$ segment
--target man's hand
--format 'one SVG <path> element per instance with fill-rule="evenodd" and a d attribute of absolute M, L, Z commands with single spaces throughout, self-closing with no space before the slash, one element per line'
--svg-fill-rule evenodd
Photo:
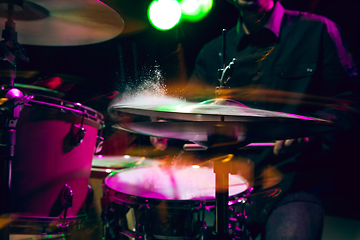
<path fill-rule="evenodd" d="M 157 149 L 163 151 L 167 148 L 167 143 L 168 139 L 166 138 L 160 138 L 151 136 L 150 139 L 151 144 Z"/>
<path fill-rule="evenodd" d="M 307 137 L 303 138 L 293 139 L 282 140 L 279 140 L 274 143 L 273 153 L 276 155 L 292 153 L 296 153 L 301 151 L 307 146 L 309 142 L 309 138 Z"/>

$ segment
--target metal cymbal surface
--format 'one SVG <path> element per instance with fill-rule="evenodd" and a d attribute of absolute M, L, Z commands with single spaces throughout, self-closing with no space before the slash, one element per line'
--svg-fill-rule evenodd
<path fill-rule="evenodd" d="M 122 31 L 124 27 L 124 22 L 120 15 L 108 6 L 101 2 L 96 0 L 63 0 L 59 1 L 53 0 L 33 0 L 24 2 L 23 8 L 15 5 L 14 12 L 15 31 L 18 33 L 18 42 L 22 44 L 42 46 L 72 46 L 93 44 L 109 40 L 119 35 Z M 7 4 L 0 4 L 0 20 L 3 20 L 4 25 L 7 18 Z"/>
<path fill-rule="evenodd" d="M 154 98 L 134 99 L 133 101 L 116 103 L 110 106 L 109 111 L 114 113 L 118 111 L 123 112 L 154 117 L 165 118 L 177 120 L 196 121 L 246 121 L 247 118 L 273 118 L 294 119 L 298 119 L 312 121 L 329 122 L 325 120 L 285 113 L 251 108 L 232 100 L 222 99 L 213 99 L 198 103 L 193 103 L 180 100 L 163 98 L 158 98 Z M 167 102 L 170 104 L 163 104 Z"/>
<path fill-rule="evenodd" d="M 305 137 L 327 132 L 332 131 L 336 128 L 332 122 L 320 119 L 301 116 L 286 113 L 255 109 L 240 105 L 225 105 L 213 104 L 208 102 L 198 103 L 183 103 L 164 105 L 137 105 L 135 101 L 133 106 L 125 104 L 115 104 L 110 107 L 110 112 L 122 112 L 166 119 L 168 121 L 162 122 L 135 122 L 119 123 L 113 127 L 131 132 L 153 136 L 186 140 L 198 143 L 207 147 L 215 143 L 230 141 L 246 142 L 280 140 L 283 139 Z"/>

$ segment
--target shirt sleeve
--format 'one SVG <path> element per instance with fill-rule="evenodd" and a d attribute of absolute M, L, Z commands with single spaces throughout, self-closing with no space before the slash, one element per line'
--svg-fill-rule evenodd
<path fill-rule="evenodd" d="M 325 95 L 334 99 L 334 102 L 327 105 L 324 110 L 319 113 L 319 116 L 334 121 L 340 129 L 336 133 L 328 135 L 329 143 L 337 145 L 348 141 L 343 140 L 356 137 L 354 133 L 360 131 L 358 126 L 357 126 L 360 121 L 360 85 L 358 71 L 353 61 L 345 39 L 340 29 L 334 22 L 327 21 L 323 32 L 322 51 L 322 80 L 324 81 L 322 85 L 324 89 L 319 90 Z"/>

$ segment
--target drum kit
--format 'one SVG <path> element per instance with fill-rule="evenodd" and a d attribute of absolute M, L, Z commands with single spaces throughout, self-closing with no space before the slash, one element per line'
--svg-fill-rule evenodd
<path fill-rule="evenodd" d="M 193 213 L 194 209 L 198 210 L 215 207 L 215 231 L 211 235 L 217 239 L 236 239 L 236 236 L 242 235 L 242 239 L 249 239 L 248 233 L 242 228 L 243 234 L 233 230 L 230 236 L 229 231 L 229 208 L 230 202 L 245 202 L 253 188 L 245 178 L 233 178 L 233 174 L 237 174 L 237 170 L 232 161 L 233 153 L 237 152 L 239 148 L 261 141 L 270 141 L 310 136 L 332 131 L 336 128 L 333 123 L 325 120 L 285 113 L 262 110 L 247 107 L 232 100 L 218 98 L 198 103 L 180 102 L 169 104 L 160 104 L 171 100 L 165 98 L 161 101 L 141 96 L 133 99 L 113 104 L 109 108 L 109 112 L 116 116 L 123 117 L 123 113 L 146 116 L 150 119 L 161 119 L 161 121 L 147 121 L 133 122 L 121 121 L 115 125 L 115 128 L 143 135 L 184 140 L 196 143 L 186 146 L 190 149 L 195 148 L 205 150 L 209 156 L 228 153 L 224 156 L 212 158 L 208 161 L 213 163 L 210 168 L 205 167 L 197 169 L 176 167 L 164 170 L 148 169 L 154 176 L 147 176 L 143 169 L 138 170 L 141 177 L 130 178 L 127 175 L 136 170 L 121 171 L 106 178 L 105 183 L 105 190 L 112 202 L 132 208 L 135 203 L 146 206 L 152 211 L 152 207 L 161 204 L 157 201 L 166 200 L 167 209 L 177 209 Z M 139 223 L 144 228 L 139 232 L 131 232 L 120 229 L 125 235 L 140 239 L 149 235 L 157 239 L 173 238 L 179 237 L 175 227 L 170 227 L 175 231 L 169 236 L 158 235 L 152 222 Z M 199 216 L 196 220 L 188 214 L 182 218 L 191 219 L 202 227 L 193 231 L 188 229 L 184 231 L 181 239 L 202 239 L 202 232 L 206 229 L 205 220 Z M 185 181 L 185 186 L 180 186 L 176 184 Z M 186 180 L 181 181 L 180 176 L 185 176 Z M 174 184 L 172 188 L 163 184 Z M 244 218 L 237 221 L 243 222 Z M 171 207 L 172 203 L 177 205 Z M 264 143 L 258 145 L 268 145 Z M 206 183 L 202 182 L 205 178 Z"/>
<path fill-rule="evenodd" d="M 205 221 L 206 210 L 215 209 L 215 228 L 214 237 L 218 239 L 239 239 L 239 231 L 246 232 L 243 228 L 229 221 L 229 204 L 245 201 L 252 188 L 246 179 L 233 173 L 232 154 L 212 159 L 213 165 L 180 167 L 165 165 L 142 158 L 93 157 L 101 149 L 104 118 L 102 114 L 81 104 L 39 94 L 24 94 L 13 86 L 16 75 L 16 63 L 21 60 L 27 61 L 27 55 L 17 40 L 24 44 L 44 46 L 70 46 L 91 44 L 106 41 L 119 35 L 124 28 L 123 20 L 116 12 L 102 2 L 94 0 L 70 1 L 40 0 L 24 1 L 5 1 L 0 11 L 0 16 L 6 20 L 2 44 L 3 59 L 8 64 L 11 74 L 8 84 L 3 86 L 0 110 L 2 128 L 1 159 L 0 239 L 10 239 L 12 234 L 39 234 L 43 236 L 67 234 L 79 228 L 94 197 L 94 191 L 89 185 L 90 178 L 102 181 L 101 215 L 105 239 L 119 239 L 121 235 L 138 239 L 203 239 L 207 227 Z M 145 98 L 138 104 L 117 103 L 110 106 L 109 111 L 115 118 L 123 113 L 165 120 L 141 122 L 120 122 L 113 127 L 132 133 L 190 141 L 210 154 L 234 151 L 251 143 L 309 136 L 335 130 L 334 123 L 320 119 L 249 108 L 233 101 L 217 99 L 199 103 L 163 104 L 151 104 Z M 132 217 L 127 220 L 127 228 L 119 222 L 130 213 Z M 15 23 L 19 33 L 15 32 Z"/>

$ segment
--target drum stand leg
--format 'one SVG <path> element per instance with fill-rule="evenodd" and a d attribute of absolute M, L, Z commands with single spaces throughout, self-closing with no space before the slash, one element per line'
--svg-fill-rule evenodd
<path fill-rule="evenodd" d="M 4 224 L 0 228 L 0 233 L 1 239 L 9 240 L 10 228 L 10 203 L 11 183 L 12 161 L 14 156 L 16 139 L 16 129 L 15 129 L 20 112 L 20 105 L 13 102 L 7 109 L 4 105 L 5 110 L 0 115 L 5 115 L 3 120 L 5 121 L 4 126 L 1 142 L 0 158 L 1 168 L 1 183 L 0 190 L 1 188 L 0 211 L 0 218 Z M 20 91 L 16 89 L 10 89 L 6 95 L 9 100 L 10 96 L 14 92 Z M 18 98 L 22 99 L 20 96 Z"/>
<path fill-rule="evenodd" d="M 23 104 L 30 100 L 33 96 L 23 96 L 22 92 L 15 88 L 11 88 L 6 92 L 5 97 L 7 100 L 0 106 L 1 108 L 0 117 L 2 126 L 4 126 L 2 130 L 3 132 L 0 141 L 0 162 L 1 166 L 0 169 L 2 173 L 0 185 L 0 219 L 2 220 L 3 226 L 0 225 L 0 239 L 8 240 L 10 233 L 10 206 L 11 184 L 12 160 L 14 156 L 15 152 L 16 136 L 16 126 L 20 113 Z"/>
<path fill-rule="evenodd" d="M 2 32 L 2 36 L 4 40 L 0 42 L 0 46 L 2 54 L 1 59 L 6 61 L 10 67 L 11 76 L 8 84 L 10 89 L 5 96 L 8 100 L 1 106 L 0 115 L 6 115 L 6 123 L 4 124 L 3 135 L 1 140 L 0 161 L 0 168 L 2 177 L 0 179 L 1 183 L 0 184 L 0 219 L 4 226 L 0 225 L 0 238 L 5 240 L 9 239 L 10 231 L 10 220 L 9 216 L 10 212 L 11 175 L 12 159 L 14 155 L 15 141 L 16 132 L 15 128 L 19 115 L 21 109 L 19 105 L 23 99 L 22 93 L 18 90 L 13 88 L 16 75 L 16 65 L 19 60 L 22 60 L 28 62 L 28 58 L 24 49 L 17 41 L 17 34 L 15 30 L 14 15 L 13 17 L 14 9 L 14 4 L 21 6 L 23 6 L 23 0 L 20 0 L 15 3 L 12 1 L 8 1 L 7 8 L 7 20 L 5 23 L 5 28 Z"/>
<path fill-rule="evenodd" d="M 228 205 L 229 185 L 230 161 L 225 163 L 217 160 L 214 164 L 214 171 L 216 180 L 215 185 L 216 183 L 215 194 L 215 209 L 216 213 L 215 220 L 216 218 L 215 235 L 216 239 L 230 240 L 232 238 L 229 234 L 229 209 Z"/>
<path fill-rule="evenodd" d="M 0 226 L 0 239 L 8 240 L 9 238 L 10 231 L 9 230 L 9 221 L 10 223 L 9 212 L 10 202 L 9 200 L 10 196 L 11 166 L 11 158 L 5 158 L 1 157 L 0 159 L 1 165 L 0 169 L 1 171 L 1 183 L 0 190 L 1 188 L 0 197 L 0 222 L 3 222 Z"/>
<path fill-rule="evenodd" d="M 229 212 L 230 211 L 229 204 L 229 174 L 236 174 L 234 166 L 232 168 L 233 162 L 231 161 L 232 155 L 230 154 L 222 161 L 218 160 L 222 158 L 219 158 L 214 161 L 215 185 L 215 209 L 216 213 L 215 220 L 216 223 L 215 228 L 215 239 L 227 240 L 236 239 L 234 233 L 230 234 L 230 230 L 232 227 L 230 223 Z M 241 226 L 241 240 L 249 240 L 247 231 L 245 228 L 245 219 L 238 219 Z M 249 196 L 252 189 L 251 188 L 246 191 L 244 198 L 243 196 L 242 202 L 244 205 Z M 246 218 L 245 215 L 241 216 Z"/>

